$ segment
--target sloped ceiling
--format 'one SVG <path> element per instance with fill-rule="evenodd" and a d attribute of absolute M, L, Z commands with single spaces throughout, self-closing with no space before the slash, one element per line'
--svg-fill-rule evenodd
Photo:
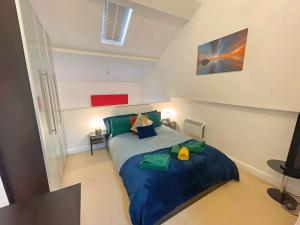
<path fill-rule="evenodd" d="M 155 9 L 162 12 L 179 17 L 183 19 L 190 20 L 201 4 L 200 1 L 196 0 L 129 0 L 132 2 L 146 6 L 150 8 Z"/>
<path fill-rule="evenodd" d="M 30 1 L 38 16 L 51 38 L 53 47 L 66 50 L 81 50 L 86 52 L 90 52 L 108 53 L 114 55 L 122 55 L 132 57 L 148 58 L 158 61 L 164 51 L 179 31 L 188 21 L 188 14 L 190 18 L 201 4 L 195 0 L 184 0 L 184 4 L 182 4 L 183 0 L 120 0 L 120 3 L 133 8 L 133 15 L 124 46 L 117 46 L 101 44 L 100 40 L 102 24 L 102 16 L 104 0 L 53 0 L 49 1 L 31 0 Z M 140 82 L 148 73 L 152 69 L 153 61 L 136 63 L 134 60 L 120 60 L 115 57 L 111 58 L 81 56 L 82 60 L 77 59 L 80 56 L 71 56 L 74 52 L 69 54 L 56 53 L 56 62 L 60 60 L 60 74 L 58 73 L 59 78 L 63 80 L 68 79 L 80 80 L 85 78 L 77 73 L 72 75 L 63 68 L 63 64 L 71 66 L 71 59 L 67 59 L 67 55 L 70 55 L 73 61 L 81 62 L 83 68 L 88 69 L 88 71 L 81 70 L 81 74 L 85 74 L 87 80 L 107 81 L 107 79 L 118 82 L 123 81 L 133 81 Z M 115 73 L 109 78 L 102 72 L 112 70 L 111 68 L 116 67 L 125 68 L 125 61 L 127 65 L 127 72 L 119 73 L 122 71 L 114 69 Z M 89 70 L 87 64 L 96 70 Z M 101 73 L 97 73 L 102 65 Z"/>
<path fill-rule="evenodd" d="M 100 40 L 102 20 L 102 13 L 104 4 L 104 0 L 53 0 L 49 1 L 33 0 L 29 0 L 36 11 L 41 21 L 47 30 L 55 47 L 107 52 L 121 54 L 148 57 L 160 57 L 170 42 L 180 29 L 186 24 L 187 20 L 179 16 L 174 16 L 152 8 L 153 7 L 158 8 L 157 4 L 149 7 L 142 4 L 137 4 L 130 1 L 122 1 L 134 9 L 131 23 L 128 32 L 124 47 L 101 44 Z M 196 2 L 193 0 L 184 0 L 185 4 L 189 5 L 188 2 Z"/>

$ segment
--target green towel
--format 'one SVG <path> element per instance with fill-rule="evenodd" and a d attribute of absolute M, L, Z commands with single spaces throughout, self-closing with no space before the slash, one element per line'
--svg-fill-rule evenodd
<path fill-rule="evenodd" d="M 203 152 L 205 148 L 206 144 L 205 141 L 199 141 L 195 142 L 189 142 L 185 145 L 189 150 L 190 152 L 194 153 L 198 153 L 198 154 Z"/>
<path fill-rule="evenodd" d="M 142 169 L 146 169 L 162 171 L 167 171 L 169 166 L 170 158 L 171 157 L 167 154 L 154 154 L 152 155 L 144 155 L 144 159 L 140 162 L 140 168 Z"/>
<path fill-rule="evenodd" d="M 171 150 L 170 155 L 177 158 L 179 152 L 181 148 L 179 145 L 174 145 L 176 146 L 173 146 Z"/>

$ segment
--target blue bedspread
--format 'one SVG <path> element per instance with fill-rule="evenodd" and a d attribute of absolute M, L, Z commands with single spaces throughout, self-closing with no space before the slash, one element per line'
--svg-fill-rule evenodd
<path fill-rule="evenodd" d="M 161 218 L 169 213 L 178 206 L 192 198 L 203 191 L 217 184 L 231 180 L 239 180 L 239 173 L 234 162 L 221 152 L 211 146 L 207 145 L 203 153 L 199 154 L 190 154 L 190 160 L 186 161 L 181 161 L 175 158 L 171 157 L 169 168 L 167 172 L 152 171 L 148 170 L 143 170 L 138 167 L 145 154 L 160 153 L 168 153 L 171 148 L 166 148 L 149 153 L 145 153 L 134 156 L 128 159 L 121 168 L 120 173 L 127 191 L 130 201 L 130 209 L 129 209 L 131 220 L 133 225 L 152 225 Z"/>

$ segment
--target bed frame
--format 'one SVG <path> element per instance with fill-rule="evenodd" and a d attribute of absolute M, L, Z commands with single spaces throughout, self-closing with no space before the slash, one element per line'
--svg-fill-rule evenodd
<path fill-rule="evenodd" d="M 158 221 L 153 225 L 160 225 L 168 220 L 177 214 L 193 204 L 199 200 L 206 196 L 210 193 L 214 191 L 228 182 L 222 182 L 222 183 L 215 185 L 211 187 L 200 193 L 194 197 L 177 207 L 168 214 L 164 216 Z"/>

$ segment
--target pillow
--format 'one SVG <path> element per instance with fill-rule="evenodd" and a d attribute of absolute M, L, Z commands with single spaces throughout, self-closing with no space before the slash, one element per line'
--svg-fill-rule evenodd
<path fill-rule="evenodd" d="M 137 118 L 137 116 L 133 116 L 131 117 L 130 118 L 130 126 L 132 127 L 134 124 Z"/>
<path fill-rule="evenodd" d="M 103 120 L 106 127 L 107 134 L 110 135 L 111 133 L 111 119 L 114 118 L 120 118 L 127 117 L 136 116 L 136 114 L 132 114 L 134 113 L 131 114 L 121 115 L 110 117 L 104 118 Z"/>
<path fill-rule="evenodd" d="M 134 124 L 131 128 L 131 130 L 137 133 L 138 133 L 138 132 L 137 128 L 139 127 L 151 125 L 153 124 L 153 121 L 149 120 L 148 117 L 141 114 L 139 114 L 136 119 L 136 120 Z"/>
<path fill-rule="evenodd" d="M 111 132 L 113 138 L 114 137 L 121 134 L 130 132 L 130 117 L 115 117 L 110 119 L 111 125 L 110 123 L 111 128 Z"/>
<path fill-rule="evenodd" d="M 130 118 L 131 128 L 133 126 L 136 121 L 137 117 L 138 116 L 131 116 Z M 147 115 L 143 115 L 148 119 L 149 119 L 149 116 Z"/>
<path fill-rule="evenodd" d="M 150 137 L 157 136 L 157 134 L 154 128 L 154 127 L 153 123 L 152 125 L 141 127 L 139 127 L 137 128 L 138 132 L 139 139 L 142 139 Z"/>
<path fill-rule="evenodd" d="M 135 122 L 136 122 L 137 116 L 133 116 L 131 117 L 130 118 L 130 125 L 132 128 Z M 133 131 L 132 129 L 131 132 L 133 135 L 137 135 L 137 132 Z M 143 115 L 148 119 L 149 119 L 148 115 Z"/>
<path fill-rule="evenodd" d="M 154 111 L 146 112 L 142 113 L 143 115 L 152 113 L 159 112 L 156 110 L 152 110 Z"/>
<path fill-rule="evenodd" d="M 154 125 L 154 127 L 158 127 L 162 125 L 161 118 L 161 112 L 155 111 L 151 111 L 153 112 L 149 112 L 146 114 L 150 117 L 148 118 L 153 121 Z"/>

